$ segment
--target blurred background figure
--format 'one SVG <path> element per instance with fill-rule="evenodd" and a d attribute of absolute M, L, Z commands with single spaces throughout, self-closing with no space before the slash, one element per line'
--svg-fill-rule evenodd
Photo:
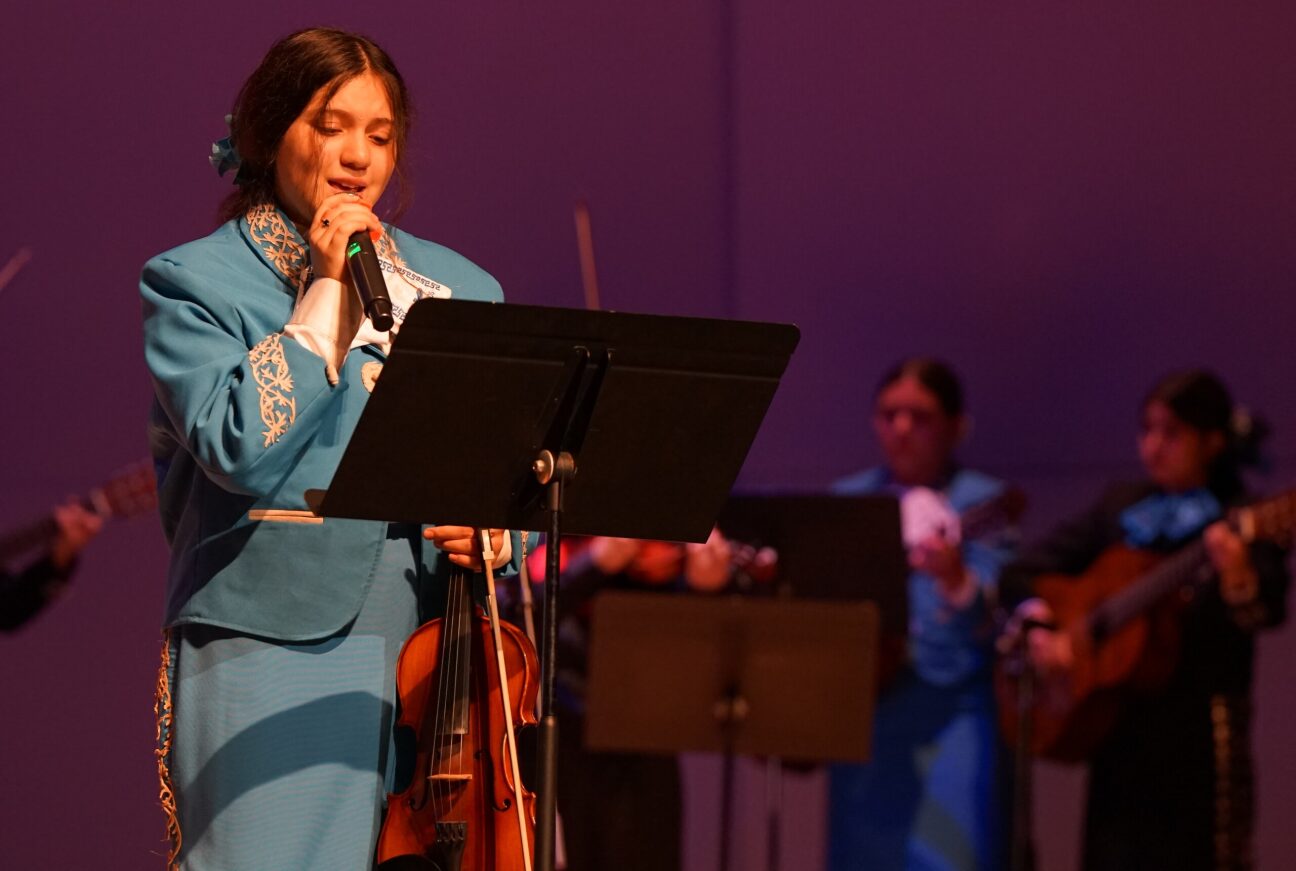
<path fill-rule="evenodd" d="M 1108 583 L 1112 555 L 1124 548 L 1165 555 L 1204 540 L 1207 582 L 1183 587 L 1169 606 L 1184 606 L 1170 627 L 1179 640 L 1179 657 L 1168 664 L 1169 679 L 1157 690 L 1128 691 L 1117 721 L 1090 758 L 1083 859 L 1085 869 L 1241 869 L 1253 867 L 1254 787 L 1250 734 L 1255 633 L 1284 621 L 1289 580 L 1285 551 L 1270 542 L 1245 543 L 1224 519 L 1228 509 L 1247 501 L 1240 469 L 1255 457 L 1264 428 L 1236 412 L 1229 391 L 1216 376 L 1199 370 L 1172 374 L 1154 385 L 1142 403 L 1137 447 L 1145 479 L 1111 485 L 1091 508 L 1024 550 L 1020 559 L 1003 571 L 1004 596 L 1017 602 L 1038 593 L 1042 576 L 1073 582 L 1081 596 L 1085 585 Z M 1028 653 L 1044 676 L 1066 676 L 1078 656 L 1067 633 L 1032 630 Z M 1029 599 L 1017 612 L 1047 625 L 1056 614 L 1040 599 Z M 1157 633 L 1148 643 L 1149 653 L 1173 657 L 1174 646 Z M 1142 573 L 1113 580 L 1136 581 Z"/>
<path fill-rule="evenodd" d="M 891 493 L 900 498 L 903 530 L 912 570 L 908 585 L 910 618 L 907 656 L 879 696 L 871 763 L 833 766 L 830 777 L 829 868 L 833 871 L 916 869 L 967 871 L 999 867 L 1001 851 L 1000 755 L 991 685 L 992 617 L 998 571 L 1010 554 L 1013 535 L 1011 511 L 1005 510 L 1010 491 L 1001 480 L 959 466 L 954 452 L 969 430 L 961 383 L 952 369 L 943 362 L 922 357 L 907 359 L 885 373 L 873 394 L 873 426 L 886 462 L 836 483 L 835 492 L 853 495 Z"/>
<path fill-rule="evenodd" d="M 33 536 L 17 533 L 0 537 L 0 550 L 7 558 L 10 550 L 23 550 L 31 560 L 24 568 L 13 573 L 7 565 L 0 572 L 0 629 L 11 632 L 26 623 L 63 592 L 75 570 L 80 554 L 102 527 L 103 519 L 73 499 L 54 509 L 50 521 L 41 527 L 48 530 L 34 549 L 25 545 Z"/>

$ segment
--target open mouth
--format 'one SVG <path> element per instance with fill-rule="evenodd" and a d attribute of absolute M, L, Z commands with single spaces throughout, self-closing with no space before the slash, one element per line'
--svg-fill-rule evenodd
<path fill-rule="evenodd" d="M 365 190 L 366 186 L 362 183 L 339 180 L 329 180 L 328 185 L 336 191 L 359 195 Z"/>

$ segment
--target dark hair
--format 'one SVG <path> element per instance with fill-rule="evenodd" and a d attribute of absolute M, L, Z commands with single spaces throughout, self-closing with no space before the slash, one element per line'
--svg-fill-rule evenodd
<path fill-rule="evenodd" d="M 286 36 L 273 45 L 239 91 L 231 115 L 231 141 L 241 160 L 236 190 L 223 200 L 218 213 L 222 222 L 241 215 L 255 205 L 275 200 L 275 160 L 285 132 L 309 105 L 316 93 L 325 88 L 326 104 L 343 84 L 369 71 L 384 83 L 393 114 L 393 141 L 396 164 L 395 173 L 401 192 L 397 213 L 407 205 L 401 166 L 412 112 L 405 82 L 389 56 L 376 43 L 361 35 L 330 28 L 308 28 Z"/>
<path fill-rule="evenodd" d="M 905 378 L 914 378 L 936 398 L 943 411 L 950 417 L 960 417 L 964 411 L 964 397 L 961 382 L 951 367 L 943 361 L 930 357 L 910 357 L 899 362 L 885 372 L 874 390 L 874 401 L 886 389 Z"/>
<path fill-rule="evenodd" d="M 1224 436 L 1225 446 L 1208 471 L 1208 486 L 1221 500 L 1230 501 L 1242 495 L 1244 488 L 1241 471 L 1244 466 L 1251 466 L 1260 464 L 1260 448 L 1269 431 L 1268 424 L 1235 405 L 1229 390 L 1217 376 L 1205 370 L 1194 369 L 1169 374 L 1158 381 L 1147 394 L 1141 406 L 1143 411 L 1154 403 L 1163 404 L 1183 423 L 1204 434 L 1219 433 Z"/>

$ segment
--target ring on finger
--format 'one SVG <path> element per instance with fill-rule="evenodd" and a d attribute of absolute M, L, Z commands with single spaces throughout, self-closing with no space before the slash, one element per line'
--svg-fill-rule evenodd
<path fill-rule="evenodd" d="M 321 222 L 321 226 L 325 228 L 329 227 L 331 222 L 329 218 L 324 218 Z"/>

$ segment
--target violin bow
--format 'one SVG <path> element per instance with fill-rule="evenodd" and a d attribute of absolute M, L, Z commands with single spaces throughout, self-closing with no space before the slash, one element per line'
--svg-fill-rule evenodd
<path fill-rule="evenodd" d="M 482 529 L 480 533 L 481 554 L 486 578 L 486 603 L 496 656 L 496 665 L 505 725 L 506 740 L 513 779 L 514 802 L 522 848 L 524 871 L 532 871 L 532 857 L 526 824 L 524 803 L 522 799 L 523 784 L 521 780 L 507 671 L 501 634 L 493 565 L 496 556 L 489 529 Z"/>
<path fill-rule="evenodd" d="M 597 311 L 601 308 L 592 236 L 592 226 L 589 206 L 585 198 L 580 198 L 574 205 L 574 216 L 582 281 L 586 310 Z"/>

